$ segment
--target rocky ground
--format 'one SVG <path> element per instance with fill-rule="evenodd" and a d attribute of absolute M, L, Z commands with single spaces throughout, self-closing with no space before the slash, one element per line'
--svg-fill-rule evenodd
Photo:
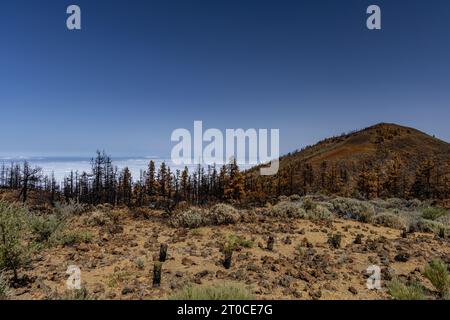
<path fill-rule="evenodd" d="M 408 233 L 405 238 L 401 230 L 337 218 L 322 220 L 280 218 L 254 214 L 245 217 L 235 224 L 188 229 L 171 227 L 161 212 L 148 210 L 145 216 L 137 215 L 126 209 L 114 209 L 115 214 L 114 229 L 98 211 L 92 222 L 92 211 L 71 218 L 67 228 L 71 230 L 82 230 L 92 234 L 92 239 L 82 243 L 50 246 L 33 255 L 29 266 L 19 273 L 28 275 L 29 281 L 27 286 L 11 289 L 11 299 L 51 299 L 60 297 L 66 293 L 67 270 L 69 265 L 77 265 L 81 270 L 82 284 L 92 297 L 99 299 L 164 299 L 188 285 L 205 285 L 217 283 L 239 283 L 249 288 L 257 299 L 390 299 L 384 284 L 395 275 L 406 280 L 417 279 L 428 285 L 421 272 L 426 263 L 437 258 L 449 263 L 450 251 L 449 241 L 430 233 Z M 253 245 L 241 246 L 234 251 L 231 269 L 225 269 L 222 263 L 223 255 L 223 244 L 230 235 L 253 241 Z M 158 261 L 161 242 L 168 244 L 167 260 L 163 263 L 161 285 L 158 289 L 152 287 L 154 261 Z M 382 290 L 369 290 L 366 285 L 369 274 L 366 270 L 370 265 L 379 265 L 382 271 Z M 269 236 L 273 236 L 275 240 L 273 251 L 266 248 Z M 330 242 L 329 238 L 335 235 L 341 235 L 341 241 Z"/>

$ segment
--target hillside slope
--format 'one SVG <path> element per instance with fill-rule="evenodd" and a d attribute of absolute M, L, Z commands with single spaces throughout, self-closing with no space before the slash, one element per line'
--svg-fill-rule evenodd
<path fill-rule="evenodd" d="M 384 196 L 406 196 L 411 194 L 413 186 L 420 177 L 416 177 L 422 166 L 426 165 L 426 160 L 430 161 L 429 180 L 435 176 L 436 188 L 445 189 L 448 178 L 450 154 L 450 144 L 415 129 L 393 124 L 381 123 L 362 130 L 336 137 L 332 137 L 298 151 L 289 154 L 280 158 L 280 170 L 277 177 L 259 177 L 258 180 L 270 180 L 277 179 L 277 194 L 302 193 L 320 191 L 324 190 L 333 193 L 354 194 L 363 173 L 367 173 L 367 179 L 378 180 L 375 188 L 381 189 L 383 184 L 390 183 L 385 180 L 395 173 L 394 181 L 398 184 L 402 183 L 402 188 L 395 194 L 384 194 Z M 250 169 L 247 176 L 250 180 L 254 180 L 260 170 Z M 375 195 L 380 197 L 383 190 L 377 190 Z"/>

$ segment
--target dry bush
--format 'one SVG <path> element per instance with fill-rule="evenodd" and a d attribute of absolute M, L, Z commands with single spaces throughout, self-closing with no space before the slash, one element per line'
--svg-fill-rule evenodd
<path fill-rule="evenodd" d="M 305 218 L 306 216 L 306 211 L 302 208 L 302 204 L 300 203 L 296 203 L 287 201 L 283 201 L 278 203 L 265 212 L 266 214 L 274 217 L 285 218 Z"/>
<path fill-rule="evenodd" d="M 105 226 L 111 224 L 112 222 L 110 215 L 102 211 L 97 210 L 93 212 L 87 217 L 87 222 L 86 220 L 87 225 L 92 226 Z"/>
<path fill-rule="evenodd" d="M 203 226 L 234 224 L 240 220 L 240 215 L 239 211 L 230 205 L 226 204 L 217 204 L 209 209 L 207 209 L 196 207 L 191 207 L 186 210 L 176 212 L 170 217 L 169 222 L 173 227 L 197 228 Z"/>
<path fill-rule="evenodd" d="M 301 199 L 302 199 L 300 195 L 296 194 L 292 194 L 294 195 L 289 196 L 289 200 L 293 202 L 301 201 Z"/>
<path fill-rule="evenodd" d="M 400 216 L 391 212 L 383 212 L 378 214 L 373 218 L 373 222 L 379 225 L 391 228 L 398 229 L 402 229 L 407 227 L 407 224 L 405 220 Z"/>
<path fill-rule="evenodd" d="M 210 224 L 215 225 L 229 224 L 233 224 L 239 221 L 240 217 L 239 211 L 232 206 L 227 204 L 220 203 L 215 205 L 209 210 L 208 210 L 206 214 L 206 218 Z"/>
<path fill-rule="evenodd" d="M 79 215 L 86 212 L 88 210 L 88 206 L 84 204 L 79 203 L 74 200 L 70 200 L 67 202 L 61 203 L 59 202 L 55 203 L 55 206 L 53 210 L 56 216 L 64 218 L 73 216 L 74 215 Z"/>
<path fill-rule="evenodd" d="M 332 219 L 333 215 L 331 211 L 327 208 L 321 204 L 317 204 L 310 209 L 311 210 L 306 210 L 307 216 L 309 219 L 318 220 L 323 220 Z"/>
<path fill-rule="evenodd" d="M 191 207 L 186 210 L 173 215 L 169 220 L 169 223 L 174 227 L 197 228 L 205 225 L 204 216 L 205 218 L 205 210 L 201 208 L 195 207 Z"/>
<path fill-rule="evenodd" d="M 153 209 L 144 207 L 138 207 L 133 209 L 132 210 L 132 214 L 133 218 L 137 219 L 141 218 L 146 220 L 152 218 L 150 217 L 154 216 L 155 212 Z"/>
<path fill-rule="evenodd" d="M 344 218 L 353 219 L 362 222 L 366 223 L 371 222 L 373 217 L 375 213 L 374 207 L 371 203 L 354 199 L 338 197 L 330 201 L 334 207 L 335 213 Z"/>
<path fill-rule="evenodd" d="M 342 246 L 341 245 L 342 235 L 340 234 L 332 234 L 328 236 L 328 238 L 327 243 L 331 245 L 333 248 L 338 249 Z"/>

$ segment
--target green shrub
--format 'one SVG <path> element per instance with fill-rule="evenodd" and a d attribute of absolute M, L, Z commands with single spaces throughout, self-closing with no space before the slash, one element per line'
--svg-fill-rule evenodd
<path fill-rule="evenodd" d="M 435 220 L 448 214 L 448 212 L 446 209 L 435 207 L 430 207 L 422 209 L 422 217 L 425 219 L 434 221 Z"/>
<path fill-rule="evenodd" d="M 76 230 L 72 230 L 74 231 L 67 231 L 61 234 L 61 235 L 57 241 L 60 244 L 66 246 L 71 246 L 82 243 L 89 243 L 91 242 L 93 237 L 91 233 L 86 231 Z"/>
<path fill-rule="evenodd" d="M 449 272 L 447 266 L 444 262 L 437 260 L 432 260 L 426 267 L 423 274 L 432 284 L 442 298 L 447 295 L 450 288 L 450 277 Z"/>
<path fill-rule="evenodd" d="M 448 231 L 448 227 L 445 226 L 441 223 L 436 221 L 420 218 L 417 222 L 415 226 L 416 227 L 418 231 L 426 232 L 430 232 L 436 234 L 442 233 L 442 228 L 446 234 Z"/>
<path fill-rule="evenodd" d="M 424 291 L 422 287 L 419 283 L 415 283 L 408 285 L 405 284 L 396 278 L 389 282 L 388 287 L 388 292 L 392 297 L 393 299 L 398 300 L 426 300 L 426 295 L 425 297 Z"/>
<path fill-rule="evenodd" d="M 303 209 L 301 204 L 299 203 L 290 202 L 286 201 L 282 201 L 273 206 L 267 213 L 268 215 L 276 217 L 285 218 L 302 218 L 306 217 L 306 211 Z"/>
<path fill-rule="evenodd" d="M 8 281 L 2 272 L 0 272 L 0 300 L 6 300 L 9 295 L 9 285 Z"/>
<path fill-rule="evenodd" d="M 226 242 L 225 241 L 224 249 L 228 249 L 233 251 L 241 247 L 246 248 L 250 248 L 254 246 L 254 242 L 252 240 L 248 240 L 241 236 L 237 235 L 229 235 Z"/>
<path fill-rule="evenodd" d="M 368 202 L 347 198 L 337 197 L 339 198 L 334 199 L 331 201 L 337 214 L 342 217 L 355 220 L 366 223 L 371 221 L 375 213 L 374 206 Z"/>
<path fill-rule="evenodd" d="M 171 300 L 253 300 L 254 296 L 251 292 L 244 287 L 240 285 L 232 284 L 221 284 L 223 285 L 205 286 L 189 286 L 184 289 L 180 292 L 172 295 L 168 298 Z"/>
<path fill-rule="evenodd" d="M 7 203 L 1 200 L 0 201 L 0 269 L 12 270 L 14 275 L 14 281 L 18 281 L 18 269 L 27 262 L 28 251 L 28 247 L 24 245 L 24 241 L 27 223 L 26 222 L 26 218 L 27 212 L 25 208 L 17 205 Z"/>
<path fill-rule="evenodd" d="M 34 215 L 29 218 L 29 222 L 31 231 L 35 238 L 36 242 L 48 242 L 51 237 L 57 232 L 63 229 L 64 225 L 64 221 L 63 218 L 59 218 L 55 215 L 43 216 L 38 216 Z"/>

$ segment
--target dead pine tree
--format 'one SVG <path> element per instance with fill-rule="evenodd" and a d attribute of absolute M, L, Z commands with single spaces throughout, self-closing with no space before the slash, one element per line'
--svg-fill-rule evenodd
<path fill-rule="evenodd" d="M 166 261 L 168 246 L 168 244 L 164 243 L 163 242 L 160 246 L 160 251 L 159 260 L 160 262 L 164 262 Z"/>
<path fill-rule="evenodd" d="M 42 178 L 40 174 L 42 169 L 38 167 L 34 168 L 31 168 L 28 162 L 26 160 L 23 165 L 23 169 L 21 171 L 21 178 L 22 176 L 21 183 L 22 187 L 19 196 L 20 199 L 21 197 L 23 204 L 27 201 L 29 189 L 35 184 Z"/>
<path fill-rule="evenodd" d="M 161 262 L 155 262 L 154 266 L 153 275 L 153 287 L 156 288 L 160 287 L 161 278 L 162 268 L 163 263 Z"/>
<path fill-rule="evenodd" d="M 232 258 L 233 250 L 230 248 L 224 248 L 224 256 L 223 265 L 225 269 L 229 269 L 231 266 L 232 262 Z"/>
<path fill-rule="evenodd" d="M 273 251 L 275 240 L 276 239 L 272 236 L 269 236 L 267 243 L 267 250 L 272 251 Z"/>
<path fill-rule="evenodd" d="M 403 238 L 407 238 L 407 236 L 408 230 L 405 228 L 403 228 L 401 232 L 401 237 Z"/>

